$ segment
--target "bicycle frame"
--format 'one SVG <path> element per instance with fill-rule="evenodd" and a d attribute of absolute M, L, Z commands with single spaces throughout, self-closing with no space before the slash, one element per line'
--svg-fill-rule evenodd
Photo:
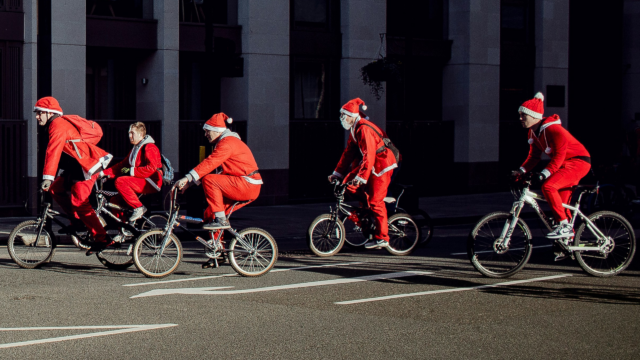
<path fill-rule="evenodd" d="M 510 213 L 512 216 L 511 221 L 507 222 L 503 228 L 502 232 L 496 244 L 497 249 L 508 249 L 511 236 L 514 230 L 521 212 L 525 205 L 530 205 L 535 211 L 550 232 L 552 230 L 549 219 L 539 206 L 537 201 L 547 201 L 544 197 L 529 190 L 529 183 L 527 183 L 519 197 L 514 203 Z M 598 246 L 584 247 L 586 246 L 573 246 L 567 245 L 560 241 L 558 243 L 568 251 L 597 251 L 601 252 L 607 243 L 606 237 L 595 225 L 591 220 L 579 210 L 579 206 L 582 196 L 585 192 L 583 191 L 579 196 L 574 207 L 563 203 L 563 207 L 572 211 L 572 219 L 570 223 L 573 228 L 578 217 L 585 222 L 586 226 L 592 233 L 596 235 L 601 244 Z"/>

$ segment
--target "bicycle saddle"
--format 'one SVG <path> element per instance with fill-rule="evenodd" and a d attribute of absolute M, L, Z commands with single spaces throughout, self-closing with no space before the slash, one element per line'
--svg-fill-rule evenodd
<path fill-rule="evenodd" d="M 396 199 L 393 197 L 386 197 L 382 200 L 386 203 L 391 204 L 396 202 Z"/>

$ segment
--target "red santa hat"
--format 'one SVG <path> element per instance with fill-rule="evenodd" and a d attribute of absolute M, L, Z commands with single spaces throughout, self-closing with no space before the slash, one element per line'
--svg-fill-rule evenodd
<path fill-rule="evenodd" d="M 364 101 L 359 98 L 355 98 L 346 103 L 341 109 L 340 112 L 353 117 L 358 117 L 360 112 L 359 107 L 361 104 L 363 110 L 367 110 L 367 107 L 364 102 Z"/>
<path fill-rule="evenodd" d="M 229 117 L 225 114 L 221 112 L 213 115 L 205 124 L 202 128 L 206 130 L 220 132 L 224 132 L 227 128 L 225 123 L 232 123 L 233 119 Z"/>
<path fill-rule="evenodd" d="M 520 107 L 518 111 L 529 115 L 537 119 L 542 119 L 543 117 L 544 110 L 543 106 L 544 96 L 541 92 L 538 92 L 533 99 L 524 102 Z"/>
<path fill-rule="evenodd" d="M 63 112 L 57 100 L 53 97 L 48 96 L 42 98 L 37 101 L 34 107 L 34 112 L 39 111 L 55 113 L 63 116 Z"/>

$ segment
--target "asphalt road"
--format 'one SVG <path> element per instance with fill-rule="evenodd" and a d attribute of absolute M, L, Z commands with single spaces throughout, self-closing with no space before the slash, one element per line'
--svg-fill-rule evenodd
<path fill-rule="evenodd" d="M 626 272 L 614 278 L 596 278 L 586 275 L 571 259 L 555 263 L 547 241 L 540 238 L 541 232 L 534 229 L 537 246 L 528 266 L 513 278 L 500 280 L 483 278 L 470 265 L 465 253 L 465 240 L 471 225 L 437 227 L 432 243 L 406 257 L 394 257 L 382 250 L 359 252 L 345 251 L 331 258 L 317 258 L 303 252 L 285 250 L 303 247 L 302 239 L 289 238 L 272 273 L 259 278 L 240 278 L 227 264 L 215 269 L 200 269 L 205 257 L 197 243 L 185 242 L 186 254 L 178 270 L 166 279 L 148 280 L 133 267 L 125 271 L 109 271 L 94 258 L 70 247 L 59 248 L 51 264 L 35 270 L 20 269 L 11 261 L 5 247 L 0 247 L 0 302 L 5 306 L 0 321 L 0 359 L 206 359 L 219 358 L 318 359 L 323 358 L 384 359 L 465 358 L 510 359 L 518 358 L 637 359 L 640 355 L 640 262 L 636 261 Z M 493 287 L 475 287 L 503 283 Z"/>

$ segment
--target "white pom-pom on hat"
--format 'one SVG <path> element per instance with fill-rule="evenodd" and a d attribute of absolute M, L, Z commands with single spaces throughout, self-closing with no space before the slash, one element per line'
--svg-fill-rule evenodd
<path fill-rule="evenodd" d="M 226 122 L 230 124 L 234 121 L 233 120 L 232 118 L 228 118 L 227 120 L 226 118 Z"/>
<path fill-rule="evenodd" d="M 363 104 L 362 107 L 363 110 L 367 110 L 367 106 Z"/>
<path fill-rule="evenodd" d="M 546 155 L 547 154 L 550 154 L 552 151 L 553 150 L 549 147 L 548 146 L 545 150 Z"/>
<path fill-rule="evenodd" d="M 544 101 L 544 95 L 540 92 L 539 92 L 533 97 L 539 99 L 542 101 Z"/>

